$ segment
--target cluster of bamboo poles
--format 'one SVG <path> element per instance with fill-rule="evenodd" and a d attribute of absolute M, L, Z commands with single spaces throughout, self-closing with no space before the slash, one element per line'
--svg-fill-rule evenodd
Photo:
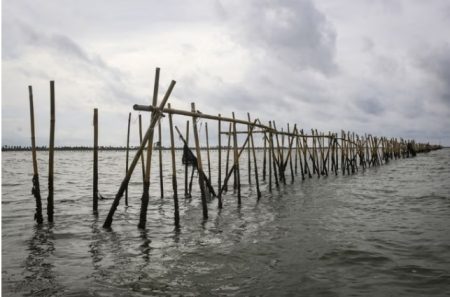
<path fill-rule="evenodd" d="M 269 121 L 267 126 L 258 119 L 252 119 L 249 113 L 246 120 L 236 119 L 234 113 L 228 117 L 205 114 L 198 111 L 192 102 L 190 111 L 174 109 L 169 105 L 165 107 L 176 81 L 172 81 L 162 101 L 157 105 L 157 92 L 159 81 L 159 68 L 156 69 L 155 88 L 152 105 L 134 105 L 133 110 L 151 113 L 151 122 L 131 163 L 113 202 L 103 226 L 110 229 L 114 214 L 126 189 L 134 169 L 140 158 L 144 162 L 144 150 L 147 149 L 146 167 L 142 166 L 142 170 L 145 177 L 140 216 L 138 227 L 145 229 L 148 200 L 149 175 L 152 152 L 152 146 L 155 128 L 158 123 L 159 143 L 161 145 L 161 118 L 165 115 L 169 116 L 170 139 L 170 148 L 172 160 L 172 181 L 175 225 L 179 227 L 179 216 L 176 169 L 173 115 L 184 116 L 191 118 L 194 141 L 196 163 L 193 167 L 190 182 L 188 182 L 188 165 L 185 163 L 185 197 L 191 197 L 192 183 L 194 168 L 198 173 L 198 180 L 201 196 L 203 218 L 208 219 L 208 203 L 212 196 L 217 197 L 218 209 L 223 207 L 222 196 L 228 189 L 229 180 L 233 177 L 233 188 L 237 193 L 237 204 L 241 205 L 241 169 L 240 156 L 247 151 L 248 185 L 253 184 L 252 177 L 256 188 L 256 194 L 258 201 L 261 196 L 260 182 L 256 150 L 263 150 L 262 180 L 266 182 L 269 191 L 286 183 L 288 173 L 292 183 L 300 170 L 302 181 L 305 177 L 337 175 L 340 168 L 343 174 L 352 174 L 363 168 L 382 165 L 392 159 L 414 156 L 419 145 L 407 140 L 366 135 L 362 137 L 354 133 L 342 131 L 340 137 L 335 133 L 320 133 L 316 130 L 311 130 L 311 134 L 307 134 L 295 124 L 292 128 L 287 124 L 287 130 L 278 130 L 274 121 Z M 206 163 L 202 159 L 198 123 L 200 119 L 216 121 L 218 134 L 218 170 L 216 191 L 211 180 L 211 166 L 209 136 L 207 123 L 205 123 L 206 145 Z M 186 133 L 184 137 L 177 126 L 175 129 L 185 145 L 189 144 L 189 119 L 186 124 Z M 263 134 L 263 147 L 255 147 L 254 134 Z M 159 153 L 161 198 L 163 196 L 161 147 Z M 222 180 L 222 151 L 226 151 L 225 174 Z M 239 147 L 237 134 L 244 134 L 245 140 Z M 222 134 L 227 136 L 227 146 L 222 146 Z M 228 131 L 222 131 L 222 123 L 228 123 Z M 238 131 L 237 125 L 245 126 L 246 130 Z"/>
<path fill-rule="evenodd" d="M 54 216 L 54 155 L 55 133 L 55 86 L 54 81 L 50 81 L 50 126 L 49 149 L 49 156 L 48 187 L 47 212 L 48 222 L 52 224 Z M 29 95 L 30 113 L 31 135 L 33 169 L 33 179 L 32 177 L 33 184 L 32 193 L 36 201 L 36 209 L 34 218 L 38 224 L 43 224 L 42 205 L 40 189 L 38 165 L 37 160 L 36 148 L 35 131 L 34 110 L 33 93 L 32 86 L 28 86 Z"/>
<path fill-rule="evenodd" d="M 191 198 L 194 173 L 196 169 L 201 196 L 203 218 L 208 219 L 208 203 L 216 196 L 218 209 L 223 207 L 222 197 L 232 179 L 238 205 L 242 204 L 241 189 L 241 171 L 240 157 L 246 151 L 248 186 L 255 186 L 257 200 L 261 199 L 260 175 L 269 192 L 287 182 L 289 175 L 291 184 L 300 173 L 301 179 L 332 175 L 337 175 L 340 170 L 343 175 L 356 173 L 359 169 L 386 164 L 389 160 L 414 156 L 418 152 L 430 150 L 430 146 L 426 144 L 417 144 L 413 141 L 394 138 L 378 137 L 370 135 L 360 136 L 354 133 L 341 131 L 340 137 L 337 133 L 325 133 L 312 129 L 310 135 L 295 125 L 278 129 L 274 120 L 265 125 L 258 119 L 252 119 L 248 112 L 246 120 L 237 119 L 234 113 L 228 117 L 205 114 L 198 111 L 192 102 L 190 111 L 174 109 L 167 103 L 176 83 L 172 81 L 158 106 L 158 96 L 160 69 L 156 68 L 152 105 L 134 105 L 134 111 L 150 112 L 150 123 L 143 136 L 142 119 L 139 113 L 139 132 L 140 146 L 129 164 L 129 149 L 131 112 L 128 118 L 128 126 L 125 176 L 116 194 L 103 226 L 107 229 L 111 227 L 114 215 L 122 197 L 125 195 L 125 205 L 128 206 L 128 185 L 135 168 L 140 163 L 142 168 L 143 190 L 138 227 L 144 229 L 146 226 L 150 184 L 150 174 L 156 126 L 158 131 L 160 197 L 164 198 L 164 189 L 162 159 L 162 139 L 161 119 L 167 114 L 169 121 L 172 183 L 174 210 L 174 222 L 176 227 L 180 226 L 174 128 L 184 145 L 184 153 L 193 157 L 192 171 L 189 180 L 188 161 L 184 165 L 184 198 Z M 211 176 L 211 161 L 208 123 L 205 121 L 206 147 L 201 148 L 198 123 L 200 119 L 217 121 L 218 150 L 217 183 L 215 188 Z M 35 219 L 40 225 L 43 221 L 36 155 L 32 86 L 29 86 L 33 167 L 33 193 L 36 199 L 36 210 Z M 53 166 L 55 107 L 54 81 L 50 82 L 51 105 L 51 121 L 49 155 L 49 191 L 47 211 L 49 223 L 53 221 Z M 93 212 L 98 215 L 98 109 L 94 108 L 93 180 Z M 190 120 L 186 121 L 186 131 L 184 136 L 173 123 L 173 115 L 191 117 L 195 154 L 189 147 Z M 257 134 L 262 135 L 263 144 L 257 148 L 254 141 Z M 258 164 L 256 151 L 262 152 L 262 165 Z M 223 177 L 222 156 L 225 152 L 225 174 Z M 206 161 L 202 160 L 201 149 L 206 149 Z M 238 135 L 243 136 L 245 140 L 239 146 Z M 223 135 L 228 139 L 226 145 L 221 144 Z M 222 131 L 223 123 L 228 123 L 228 130 Z M 238 132 L 237 125 L 246 127 Z"/>

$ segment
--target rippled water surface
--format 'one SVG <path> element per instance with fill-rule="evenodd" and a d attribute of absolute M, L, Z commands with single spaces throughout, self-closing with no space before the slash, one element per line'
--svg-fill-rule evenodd
<path fill-rule="evenodd" d="M 173 295 L 194 296 L 234 296 L 450 296 L 450 149 L 444 149 L 408 159 L 397 160 L 381 167 L 360 170 L 356 175 L 306 179 L 303 183 L 298 176 L 293 184 L 282 185 L 269 194 L 266 182 L 261 182 L 262 198 L 257 203 L 254 185 L 248 186 L 247 163 L 244 157 L 241 172 L 243 187 L 242 205 L 238 208 L 236 195 L 231 191 L 224 196 L 224 208 L 219 212 L 215 198 L 209 204 L 209 219 L 203 222 L 197 184 L 192 199 L 184 199 L 184 169 L 181 165 L 181 156 L 177 154 L 177 168 L 180 205 L 181 229 L 175 230 L 173 223 L 173 207 L 169 152 L 164 152 L 165 198 L 160 198 L 158 167 L 152 167 L 151 200 L 148 213 L 148 230 L 137 230 L 142 175 L 140 169 L 134 174 L 129 192 L 130 207 L 125 208 L 122 201 L 116 213 L 112 230 L 103 230 L 102 225 L 112 200 L 101 200 L 98 218 L 92 214 L 92 152 L 55 152 L 55 224 L 36 227 L 33 220 L 35 203 L 31 191 L 32 166 L 30 152 L 2 152 L 2 291 L 4 296 L 159 296 Z M 113 197 L 124 174 L 124 152 L 100 152 L 100 191 L 103 196 Z M 38 152 L 42 197 L 46 198 L 47 152 Z M 212 167 L 212 179 L 216 184 L 217 177 L 215 163 Z"/>

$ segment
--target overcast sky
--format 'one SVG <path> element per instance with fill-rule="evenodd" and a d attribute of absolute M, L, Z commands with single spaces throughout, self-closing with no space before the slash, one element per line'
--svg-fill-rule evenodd
<path fill-rule="evenodd" d="M 195 102 L 198 109 L 205 113 L 228 115 L 234 110 L 238 118 L 247 118 L 247 112 L 265 122 L 275 120 L 278 126 L 296 123 L 306 130 L 314 128 L 324 131 L 338 131 L 342 129 L 385 136 L 395 136 L 450 145 L 450 1 L 395 0 L 339 1 L 331 0 L 261 1 L 114 1 L 109 0 L 45 1 L 2 0 L 2 145 L 30 145 L 28 85 L 32 85 L 34 90 L 37 137 L 38 145 L 47 145 L 49 132 L 49 80 L 56 80 L 56 145 L 92 145 L 92 108 L 99 107 L 100 145 L 125 145 L 128 115 L 134 104 L 148 104 L 152 93 L 155 67 L 161 67 L 160 98 L 172 79 L 178 81 L 169 102 L 176 108 L 190 110 L 190 102 Z M 137 112 L 133 112 L 132 143 L 137 144 Z M 175 122 L 184 130 L 185 118 L 178 117 Z M 162 124 L 167 130 L 167 118 Z"/>

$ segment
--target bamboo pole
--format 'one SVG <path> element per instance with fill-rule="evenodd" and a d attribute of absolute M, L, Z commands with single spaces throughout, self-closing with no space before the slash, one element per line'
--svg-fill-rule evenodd
<path fill-rule="evenodd" d="M 266 141 L 267 143 L 266 137 L 266 133 L 264 130 L 264 134 L 263 138 L 264 142 L 263 151 L 263 181 L 267 180 L 266 179 L 266 150 L 267 146 Z"/>
<path fill-rule="evenodd" d="M 231 138 L 232 124 L 230 121 L 229 126 L 229 130 L 227 146 L 226 164 L 226 167 L 225 172 L 228 173 L 229 167 L 230 152 L 231 142 Z M 228 191 L 228 180 L 226 180 L 224 184 L 224 191 Z M 221 192 L 220 190 L 219 192 Z"/>
<path fill-rule="evenodd" d="M 237 145 L 236 123 L 237 122 L 233 122 L 233 138 L 234 158 L 234 165 L 235 169 L 234 171 L 236 175 L 236 179 L 238 199 L 238 205 L 241 205 L 241 191 L 240 176 L 239 159 Z M 235 118 L 234 111 L 232 114 L 233 119 Z"/>
<path fill-rule="evenodd" d="M 276 164 L 279 162 L 276 160 L 275 151 L 273 138 L 273 134 L 272 131 L 270 135 L 271 139 L 270 138 L 271 145 L 272 163 L 274 175 L 275 185 L 278 189 L 279 187 L 279 185 L 277 172 L 277 168 Z M 269 122 L 269 125 L 271 129 L 271 122 Z"/>
<path fill-rule="evenodd" d="M 272 192 L 272 158 L 273 144 L 272 139 L 273 139 L 271 130 L 270 132 L 269 130 L 269 138 L 268 142 L 269 146 L 269 151 L 268 155 L 269 161 L 268 159 L 269 165 L 269 175 L 268 173 L 269 179 L 269 192 Z M 271 125 L 270 121 L 269 124 L 270 125 Z"/>
<path fill-rule="evenodd" d="M 94 117 L 93 121 L 94 127 L 94 137 L 93 156 L 93 207 L 93 211 L 95 214 L 98 213 L 98 109 L 94 107 Z"/>
<path fill-rule="evenodd" d="M 32 150 L 33 172 L 33 177 L 32 181 L 33 183 L 32 194 L 34 195 L 36 202 L 36 210 L 34 218 L 38 224 L 43 224 L 42 205 L 40 190 L 39 177 L 37 159 L 36 150 L 35 131 L 34 110 L 33 95 L 32 86 L 28 87 L 29 92 L 30 114 L 31 138 Z"/>
<path fill-rule="evenodd" d="M 144 154 L 141 154 L 141 167 L 142 171 L 143 185 L 144 187 L 145 179 L 145 165 Z M 140 113 L 138 118 L 139 120 L 139 136 L 140 144 L 142 144 L 142 137 L 143 139 L 142 132 L 142 118 Z"/>
<path fill-rule="evenodd" d="M 126 168 L 125 173 L 129 172 L 128 171 L 129 163 L 129 149 L 130 131 L 131 113 L 130 111 L 128 119 L 127 135 L 126 152 Z M 125 206 L 128 206 L 128 184 L 125 191 Z"/>
<path fill-rule="evenodd" d="M 254 143 L 254 140 L 252 132 L 249 127 L 250 140 L 251 142 L 252 151 L 253 155 L 254 165 L 255 178 L 257 194 L 257 199 L 258 201 L 261 197 L 261 194 L 259 185 L 259 181 L 258 172 L 256 155 Z M 249 123 L 251 120 L 250 115 L 251 114 L 247 113 Z M 252 172 L 249 172 L 249 176 L 251 173 Z M 249 168 L 250 170 L 250 165 Z"/>
<path fill-rule="evenodd" d="M 145 160 L 146 162 L 143 194 L 141 198 L 141 204 L 140 215 L 139 219 L 138 228 L 145 229 L 146 225 L 147 215 L 147 211 L 149 199 L 150 176 L 151 174 L 151 161 L 153 149 L 154 127 L 159 121 L 161 114 L 155 112 L 157 111 L 153 111 L 150 116 L 150 125 L 149 129 L 146 134 L 149 133 L 147 140 L 146 140 L 141 143 L 141 147 L 145 148 L 145 142 L 147 142 L 147 152 Z M 157 103 L 159 84 L 160 68 L 156 68 L 155 73 L 155 77 L 153 94 L 152 101 L 152 106 L 156 107 Z M 151 126 L 153 123 L 153 127 Z"/>
<path fill-rule="evenodd" d="M 289 161 L 291 176 L 291 183 L 295 182 L 294 181 L 294 174 L 292 160 L 292 147 L 294 138 L 290 136 L 288 136 L 289 149 L 288 153 Z M 288 133 L 290 133 L 289 124 L 288 125 Z M 295 127 L 294 128 L 295 130 Z"/>
<path fill-rule="evenodd" d="M 158 123 L 158 138 L 159 144 L 158 148 L 159 160 L 159 170 L 160 190 L 160 197 L 163 198 L 164 198 L 164 191 L 163 172 L 162 152 L 162 139 L 161 122 L 161 118 Z"/>
<path fill-rule="evenodd" d="M 185 166 L 185 198 L 189 198 L 190 196 L 190 191 L 188 191 L 188 163 L 186 163 Z M 186 123 L 186 146 L 190 145 L 189 144 L 189 120 L 187 120 Z"/>
<path fill-rule="evenodd" d="M 232 174 L 236 172 L 236 167 L 234 164 L 231 169 L 227 173 L 224 181 L 224 185 L 220 189 L 221 192 L 225 190 L 225 187 L 228 181 Z M 237 155 L 237 157 L 238 161 L 241 155 L 245 149 L 248 141 L 250 141 L 250 136 L 252 135 L 252 131 L 254 126 L 251 126 L 250 134 L 249 134 L 244 142 Z M 255 120 L 255 124 L 257 121 L 259 120 Z"/>
<path fill-rule="evenodd" d="M 121 198 L 136 166 L 147 142 L 151 143 L 153 138 L 154 129 L 161 115 L 161 112 L 156 112 L 154 116 L 152 117 L 150 125 L 144 136 L 143 141 L 138 150 L 135 156 L 125 177 L 122 182 L 120 187 L 111 206 L 110 210 L 106 219 L 103 226 L 105 228 L 110 228 L 112 223 L 114 214 L 119 204 Z M 145 189 L 144 194 L 142 197 L 142 201 L 140 217 L 139 228 L 145 228 L 147 211 L 148 202 L 148 190 L 150 173 L 150 169 L 151 153 L 146 159 L 147 163 L 146 174 L 146 185 Z M 174 87 L 176 83 L 175 81 L 172 81 L 166 93 L 159 106 L 159 110 L 162 110 L 167 102 Z M 159 68 L 157 68 L 158 78 L 159 76 Z M 147 195 L 144 195 L 146 191 Z"/>
<path fill-rule="evenodd" d="M 221 182 L 222 160 L 221 153 L 222 149 L 221 142 L 221 116 L 219 113 L 218 118 L 219 118 L 218 123 L 218 208 L 220 209 L 223 207 L 222 202 L 221 196 L 222 196 L 221 186 Z"/>
<path fill-rule="evenodd" d="M 206 143 L 207 156 L 208 174 L 208 180 L 211 180 L 211 171 L 210 152 L 209 141 L 208 128 L 208 124 L 206 121 L 205 125 L 205 129 Z"/>
<path fill-rule="evenodd" d="M 251 178 L 251 145 L 250 140 L 247 145 L 247 150 L 248 168 L 248 184 L 250 185 L 252 183 Z M 250 127 L 251 126 L 247 125 L 247 130 L 249 136 L 250 133 Z M 248 121 L 250 122 L 250 118 L 249 113 L 247 113 L 248 117 Z"/>
<path fill-rule="evenodd" d="M 203 214 L 203 218 L 206 219 L 208 218 L 208 211 L 206 197 L 206 188 L 204 183 L 202 162 L 201 158 L 201 154 L 199 141 L 199 137 L 197 127 L 197 117 L 195 116 L 194 115 L 192 119 L 193 123 L 193 127 L 195 144 L 196 148 L 197 158 L 197 167 L 199 178 L 199 182 L 201 193 L 201 197 Z M 195 103 L 191 103 L 191 107 L 192 113 L 196 114 Z"/>
<path fill-rule="evenodd" d="M 54 81 L 50 81 L 50 111 L 51 115 L 50 126 L 49 154 L 49 162 L 48 185 L 48 189 L 47 210 L 48 219 L 49 223 L 53 223 L 54 209 L 54 148 L 55 126 L 55 94 Z"/>
<path fill-rule="evenodd" d="M 179 209 L 178 198 L 177 189 L 176 168 L 175 151 L 174 134 L 173 129 L 172 114 L 169 114 L 170 137 L 171 139 L 171 146 L 172 168 L 172 185 L 173 189 L 174 211 L 174 223 L 176 227 L 179 227 Z M 170 108 L 170 102 L 167 107 Z"/>

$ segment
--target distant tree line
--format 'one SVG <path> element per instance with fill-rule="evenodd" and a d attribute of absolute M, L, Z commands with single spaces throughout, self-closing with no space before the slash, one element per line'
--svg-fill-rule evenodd
<path fill-rule="evenodd" d="M 60 146 L 55 148 L 56 151 L 88 151 L 93 150 L 93 146 Z M 2 145 L 2 151 L 31 151 L 31 146 L 20 146 Z M 126 147 L 122 146 L 99 146 L 98 149 L 102 151 L 122 151 L 126 150 Z M 37 146 L 36 149 L 38 151 L 47 151 L 49 147 L 45 146 Z M 153 149 L 169 150 L 169 147 L 159 146 L 155 146 Z M 129 150 L 137 150 L 140 146 L 131 146 Z M 218 146 L 212 146 L 209 150 L 214 150 L 218 148 Z M 175 150 L 182 150 L 184 147 L 176 147 Z M 227 149 L 226 145 L 221 147 L 224 149 Z M 202 150 L 207 148 L 205 147 L 201 147 Z M 259 149 L 258 147 L 254 149 Z"/>

